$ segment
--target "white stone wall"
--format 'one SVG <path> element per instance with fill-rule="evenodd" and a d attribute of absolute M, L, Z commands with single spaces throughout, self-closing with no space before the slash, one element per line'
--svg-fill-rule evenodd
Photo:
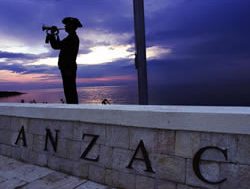
<path fill-rule="evenodd" d="M 51 168 L 55 170 L 61 171 L 115 187 L 127 189 L 227 189 L 248 189 L 250 184 L 250 115 L 250 108 L 189 107 L 180 107 L 172 106 L 166 107 L 158 106 L 96 106 L 80 105 L 76 106 L 56 105 L 0 104 L 0 154 L 27 162 Z M 219 150 L 209 150 L 204 153 L 200 165 L 202 175 L 209 181 L 216 181 L 227 178 L 222 184 L 209 184 L 199 179 L 193 169 L 193 160 L 196 153 L 202 148 L 209 146 L 215 146 L 221 149 L 227 149 L 227 161 Z M 145 161 L 133 160 L 132 169 L 127 168 L 141 140 L 144 144 L 154 173 L 145 171 L 146 167 Z M 58 129 L 57 152 L 54 151 L 50 140 L 48 140 L 48 151 L 45 151 L 46 129 L 50 129 L 54 138 Z M 81 159 L 82 154 L 93 140 L 94 135 L 98 137 L 93 146 L 86 157 L 93 160 L 99 156 L 98 162 Z M 22 137 L 15 143 L 23 126 L 27 144 L 24 148 Z M 146 159 L 140 149 L 136 157 Z"/>

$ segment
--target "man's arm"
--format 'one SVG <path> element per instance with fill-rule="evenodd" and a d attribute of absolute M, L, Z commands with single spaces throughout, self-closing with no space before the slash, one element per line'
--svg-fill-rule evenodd
<path fill-rule="evenodd" d="M 49 35 L 49 40 L 52 48 L 58 50 L 56 49 L 61 49 L 61 42 L 58 35 L 50 34 Z"/>

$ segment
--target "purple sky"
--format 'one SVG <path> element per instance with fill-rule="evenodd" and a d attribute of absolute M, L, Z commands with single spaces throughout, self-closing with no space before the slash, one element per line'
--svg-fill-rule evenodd
<path fill-rule="evenodd" d="M 63 26 L 60 21 L 67 16 L 77 17 L 82 21 L 84 28 L 78 31 L 81 43 L 78 61 L 78 86 L 93 85 L 136 84 L 136 72 L 133 61 L 134 53 L 133 10 L 132 0 L 23 0 L 0 0 L 0 90 L 13 90 L 35 88 L 51 88 L 61 86 L 59 73 L 56 59 L 58 52 L 50 49 L 44 42 L 45 35 L 41 30 L 42 24 Z M 185 89 L 189 88 L 196 91 L 208 90 L 215 91 L 219 94 L 231 94 L 235 90 L 239 91 L 239 95 L 250 95 L 250 26 L 249 22 L 250 16 L 249 6 L 250 0 L 145 0 L 146 31 L 147 39 L 149 85 L 152 90 L 156 87 L 160 87 L 168 92 L 174 89 L 180 93 L 181 88 Z M 184 90 L 184 92 L 191 94 L 189 90 Z M 65 36 L 62 31 L 61 38 Z"/>

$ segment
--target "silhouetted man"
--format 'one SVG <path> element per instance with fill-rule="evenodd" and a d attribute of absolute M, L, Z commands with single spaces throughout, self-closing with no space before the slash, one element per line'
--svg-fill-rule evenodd
<path fill-rule="evenodd" d="M 59 68 L 61 72 L 63 82 L 64 90 L 65 97 L 68 104 L 78 104 L 78 97 L 76 85 L 76 77 L 77 65 L 76 60 L 79 48 L 79 39 L 76 32 L 77 28 L 81 28 L 83 26 L 77 18 L 67 17 L 62 20 L 63 25 L 64 23 L 65 25 L 65 30 L 68 34 L 68 36 L 62 40 L 60 40 L 58 34 L 58 30 L 56 29 L 52 30 L 50 35 L 49 33 L 49 40 L 52 48 L 55 49 L 60 49 L 58 64 Z"/>

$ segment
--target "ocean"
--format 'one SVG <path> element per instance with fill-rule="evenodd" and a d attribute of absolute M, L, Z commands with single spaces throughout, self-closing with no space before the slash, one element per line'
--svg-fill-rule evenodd
<path fill-rule="evenodd" d="M 78 88 L 78 91 L 79 103 L 86 104 L 101 104 L 102 100 L 104 99 L 108 99 L 111 103 L 112 104 L 137 104 L 138 100 L 137 93 L 137 88 L 134 86 L 96 86 L 94 87 L 82 87 Z M 64 93 L 62 88 L 58 88 L 54 89 L 47 89 L 25 90 L 24 91 L 20 90 L 18 91 L 26 94 L 24 94 L 17 96 L 8 97 L 4 98 L 0 98 L 0 102 L 8 102 L 19 103 L 23 100 L 24 102 L 28 103 L 34 100 L 37 103 L 62 103 L 61 100 L 65 101 Z"/>
<path fill-rule="evenodd" d="M 170 86 L 162 85 L 164 86 L 157 85 L 159 86 L 150 86 L 148 91 L 149 93 L 149 105 L 191 105 L 214 106 L 250 106 L 250 89 L 244 86 L 238 85 L 234 85 L 212 86 L 204 85 L 194 86 L 190 85 L 184 86 Z M 102 100 L 106 98 L 113 104 L 138 104 L 138 93 L 136 84 L 129 86 L 100 86 L 82 87 L 78 87 L 78 91 L 79 101 L 82 104 L 101 104 Z M 0 98 L 0 102 L 15 102 L 19 103 L 23 100 L 28 103 L 34 100 L 38 103 L 61 103 L 61 99 L 65 100 L 63 90 L 62 88 L 50 89 L 28 90 L 19 90 L 17 91 L 26 93 L 22 95 L 4 98 Z"/>

